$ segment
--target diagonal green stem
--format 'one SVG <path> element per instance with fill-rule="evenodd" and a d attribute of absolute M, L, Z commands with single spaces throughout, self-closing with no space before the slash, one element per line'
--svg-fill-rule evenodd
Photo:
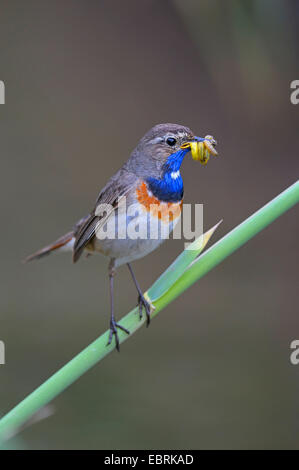
<path fill-rule="evenodd" d="M 299 180 L 230 232 L 215 244 L 195 261 L 162 297 L 155 302 L 154 316 L 190 286 L 258 233 L 286 211 L 299 202 Z M 0 442 L 8 438 L 30 418 L 35 412 L 48 403 L 94 365 L 115 349 L 113 345 L 107 346 L 108 330 L 98 338 L 27 397 L 0 420 Z M 121 319 L 121 324 L 133 333 L 143 325 L 145 320 L 139 320 L 136 308 Z M 119 337 L 121 343 L 129 337 L 120 330 Z"/>

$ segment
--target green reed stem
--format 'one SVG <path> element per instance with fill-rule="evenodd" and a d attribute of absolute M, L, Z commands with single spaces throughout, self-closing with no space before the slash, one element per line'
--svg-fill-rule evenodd
<path fill-rule="evenodd" d="M 152 315 L 154 317 L 166 306 L 189 287 L 263 229 L 293 206 L 299 202 L 299 180 L 226 235 L 198 258 L 183 274 L 164 295 L 155 302 L 156 309 Z M 114 350 L 114 344 L 107 346 L 108 330 L 88 346 L 22 401 L 0 420 L 0 440 L 4 441 L 12 435 L 36 412 L 48 403 L 97 363 Z M 139 320 L 139 316 L 135 314 L 138 309 L 134 309 L 124 317 L 119 323 L 131 331 L 130 337 L 119 330 L 119 338 L 121 343 L 128 339 L 144 324 L 145 320 Z"/>

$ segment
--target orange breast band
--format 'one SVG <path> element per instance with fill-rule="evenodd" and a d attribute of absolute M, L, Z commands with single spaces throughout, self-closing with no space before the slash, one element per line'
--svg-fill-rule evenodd
<path fill-rule="evenodd" d="M 160 201 L 150 193 L 148 191 L 146 183 L 142 182 L 136 190 L 136 194 L 138 202 L 143 206 L 145 211 L 150 212 L 153 216 L 158 218 L 165 222 L 174 220 L 180 216 L 183 202 L 183 200 L 174 203 L 170 202 L 162 202 Z"/>

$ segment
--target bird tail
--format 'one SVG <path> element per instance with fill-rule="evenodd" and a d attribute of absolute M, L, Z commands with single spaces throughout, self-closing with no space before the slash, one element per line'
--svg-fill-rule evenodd
<path fill-rule="evenodd" d="M 29 256 L 24 260 L 25 263 L 34 260 L 39 259 L 50 254 L 55 251 L 72 251 L 74 243 L 74 233 L 72 232 L 68 232 L 68 233 L 64 235 L 51 244 L 41 249 Z"/>

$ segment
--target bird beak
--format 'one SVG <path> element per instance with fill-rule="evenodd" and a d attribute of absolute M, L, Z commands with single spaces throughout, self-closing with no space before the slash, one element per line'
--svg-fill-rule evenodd
<path fill-rule="evenodd" d="M 199 137 L 194 137 L 191 142 L 186 142 L 180 147 L 183 149 L 190 149 L 193 160 L 199 160 L 204 166 L 209 161 L 210 155 L 217 156 L 218 154 L 215 148 L 217 144 L 216 140 L 212 136 L 208 135 L 203 138 Z"/>

